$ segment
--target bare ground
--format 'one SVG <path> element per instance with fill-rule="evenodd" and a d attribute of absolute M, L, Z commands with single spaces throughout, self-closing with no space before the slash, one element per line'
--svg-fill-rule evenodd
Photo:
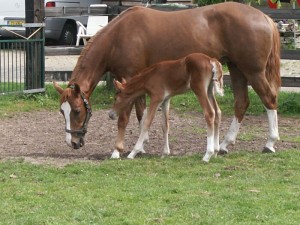
<path fill-rule="evenodd" d="M 108 110 L 100 110 L 94 112 L 89 124 L 88 132 L 86 136 L 86 145 L 82 148 L 78 150 L 74 150 L 68 147 L 65 142 L 64 121 L 62 115 L 58 112 L 43 111 L 18 114 L 9 118 L 5 118 L 0 121 L 0 160 L 21 158 L 32 163 L 61 166 L 78 161 L 94 161 L 98 162 L 102 160 L 109 159 L 114 146 L 114 142 L 117 134 L 117 122 L 109 119 L 108 114 Z M 172 111 L 170 117 L 170 133 L 169 137 L 171 153 L 173 155 L 186 155 L 199 153 L 199 160 L 201 159 L 206 148 L 206 125 L 202 114 L 196 113 L 189 113 L 179 114 Z M 268 124 L 266 116 L 246 116 L 241 127 L 236 144 L 230 151 L 254 151 L 260 152 L 266 142 L 268 134 Z M 276 143 L 276 151 L 292 149 L 300 149 L 299 137 L 300 133 L 299 127 L 300 123 L 300 119 L 281 117 L 279 115 L 279 131 L 282 139 Z M 147 153 L 155 155 L 159 155 L 163 147 L 162 132 L 160 124 L 161 116 L 159 111 L 150 130 L 150 142 L 144 147 Z M 126 132 L 125 143 L 127 152 L 131 150 L 138 137 L 138 124 L 134 114 L 132 116 Z M 229 117 L 223 117 L 220 131 L 221 141 L 227 131 L 232 119 Z M 126 153 L 122 156 L 125 158 Z M 294 140 L 298 137 L 298 141 Z"/>

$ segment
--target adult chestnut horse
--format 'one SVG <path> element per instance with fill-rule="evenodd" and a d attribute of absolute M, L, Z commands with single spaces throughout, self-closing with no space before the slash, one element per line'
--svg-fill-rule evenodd
<path fill-rule="evenodd" d="M 190 89 L 194 92 L 202 108 L 207 125 L 207 146 L 206 153 L 203 158 L 203 161 L 208 162 L 212 156 L 219 151 L 219 130 L 221 119 L 221 112 L 214 95 L 215 92 L 223 97 L 223 75 L 222 66 L 217 60 L 200 53 L 193 53 L 181 59 L 165 61 L 158 63 L 146 68 L 139 72 L 130 79 L 128 83 L 124 78 L 121 83 L 115 79 L 114 82 L 117 92 L 115 98 L 115 102 L 109 114 L 110 118 L 114 119 L 130 104 L 138 97 L 147 94 L 150 98 L 149 111 L 143 120 L 141 127 L 141 131 L 137 142 L 128 157 L 132 159 L 140 152 L 144 152 L 144 141 L 148 139 L 148 131 L 154 118 L 156 112 L 160 105 L 162 106 L 163 116 L 162 124 L 164 140 L 163 156 L 170 154 L 168 137 L 169 129 L 169 107 L 171 97 L 185 92 Z"/>
<path fill-rule="evenodd" d="M 277 116 L 277 102 L 279 89 L 281 84 L 280 73 L 280 45 L 279 36 L 276 26 L 270 18 L 257 9 L 239 3 L 229 2 L 180 11 L 164 12 L 144 7 L 133 7 L 123 12 L 92 38 L 83 50 L 70 79 L 68 88 L 64 89 L 54 84 L 61 96 L 61 109 L 66 121 L 66 140 L 69 146 L 77 149 L 84 144 L 84 136 L 90 114 L 89 97 L 105 72 L 111 71 L 120 82 L 122 77 L 128 78 L 139 70 L 155 63 L 166 60 L 178 59 L 195 52 L 203 53 L 222 62 L 227 63 L 230 73 L 234 97 L 235 115 L 228 132 L 220 146 L 220 152 L 226 153 L 228 145 L 234 144 L 241 123 L 249 104 L 248 93 L 248 84 L 250 84 L 261 99 L 267 111 L 269 126 L 269 137 L 264 149 L 265 152 L 275 152 L 274 145 L 279 138 Z M 129 105 L 118 120 L 118 134 L 112 158 L 118 158 L 124 147 L 124 139 L 125 131 L 133 105 Z M 145 96 L 135 102 L 138 120 L 141 121 L 145 107 Z"/>

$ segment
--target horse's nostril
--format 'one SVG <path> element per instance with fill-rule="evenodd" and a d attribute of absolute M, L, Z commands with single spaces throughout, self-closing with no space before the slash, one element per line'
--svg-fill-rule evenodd
<path fill-rule="evenodd" d="M 115 120 L 117 116 L 115 111 L 111 110 L 109 113 L 109 115 L 110 119 Z"/>
<path fill-rule="evenodd" d="M 80 138 L 80 147 L 83 147 L 85 143 L 84 138 Z"/>
<path fill-rule="evenodd" d="M 72 142 L 72 145 L 74 149 L 79 149 L 81 146 L 81 142 Z"/>

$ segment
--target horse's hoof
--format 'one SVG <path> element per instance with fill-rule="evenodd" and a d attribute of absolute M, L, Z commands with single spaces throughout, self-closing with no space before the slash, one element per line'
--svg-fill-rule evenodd
<path fill-rule="evenodd" d="M 276 152 L 271 149 L 267 147 L 263 147 L 265 148 L 262 150 L 262 153 L 274 153 Z"/>
<path fill-rule="evenodd" d="M 119 151 L 115 150 L 114 150 L 111 156 L 111 159 L 119 159 L 120 158 L 120 154 Z"/>
<path fill-rule="evenodd" d="M 209 163 L 211 156 L 210 154 L 206 154 L 202 159 L 203 162 L 205 163 Z"/>
<path fill-rule="evenodd" d="M 217 154 L 220 155 L 224 155 L 228 154 L 228 150 L 220 149 Z"/>
<path fill-rule="evenodd" d="M 204 164 L 208 164 L 209 162 L 209 158 L 208 160 L 203 158 L 202 161 Z"/>
<path fill-rule="evenodd" d="M 127 157 L 129 159 L 134 159 L 136 154 L 134 154 L 130 153 Z"/>

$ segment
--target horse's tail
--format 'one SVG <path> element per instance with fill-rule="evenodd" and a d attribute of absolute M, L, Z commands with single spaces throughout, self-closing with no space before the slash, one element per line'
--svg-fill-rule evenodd
<path fill-rule="evenodd" d="M 266 16 L 268 20 L 272 27 L 272 40 L 271 38 L 272 43 L 271 48 L 272 48 L 266 64 L 266 77 L 271 87 L 276 93 L 277 94 L 281 86 L 280 67 L 280 39 L 278 30 L 274 22 L 267 16 Z"/>
<path fill-rule="evenodd" d="M 212 79 L 214 90 L 218 95 L 223 96 L 224 96 L 223 79 L 223 72 L 221 63 L 215 59 L 210 60 L 210 62 L 212 66 Z"/>

